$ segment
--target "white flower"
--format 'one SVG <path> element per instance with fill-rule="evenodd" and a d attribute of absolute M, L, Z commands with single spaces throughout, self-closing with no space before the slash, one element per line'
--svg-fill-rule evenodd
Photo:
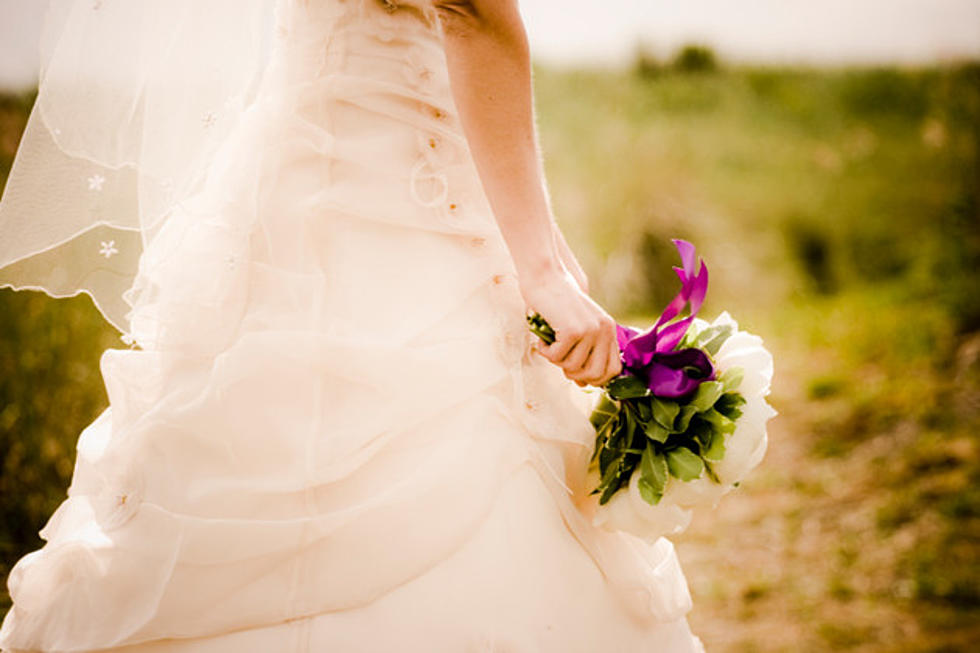
<path fill-rule="evenodd" d="M 764 400 L 770 391 L 770 386 L 773 373 L 773 359 L 759 336 L 742 331 L 738 331 L 722 344 L 714 360 L 720 374 L 733 367 L 743 368 L 743 379 L 737 391 L 747 400 L 741 408 L 742 414 L 736 421 L 735 431 L 726 438 L 726 450 L 723 460 L 712 467 L 723 484 L 730 485 L 742 480 L 761 461 L 767 446 L 766 422 L 778 413 Z"/>
<path fill-rule="evenodd" d="M 101 241 L 101 247 L 99 253 L 107 259 L 116 254 L 120 251 L 115 247 L 114 239 L 109 241 Z"/>
<path fill-rule="evenodd" d="M 89 190 L 101 191 L 106 180 L 104 176 L 100 173 L 96 173 L 87 179 L 88 185 Z"/>
<path fill-rule="evenodd" d="M 723 484 L 730 485 L 740 481 L 761 462 L 767 447 L 767 439 L 766 422 L 777 413 L 761 396 L 747 398 L 746 404 L 742 406 L 742 414 L 736 421 L 735 431 L 726 438 L 726 449 L 724 457 L 721 462 L 711 465 Z"/>
<path fill-rule="evenodd" d="M 714 357 L 714 361 L 720 373 L 732 367 L 742 367 L 744 374 L 743 379 L 737 391 L 747 399 L 751 397 L 765 397 L 769 392 L 771 379 L 773 374 L 773 360 L 771 354 L 764 348 L 762 339 L 758 336 L 743 331 L 739 331 L 726 340 Z"/>
<path fill-rule="evenodd" d="M 650 505 L 640 495 L 638 485 L 640 473 L 634 473 L 627 488 L 622 488 L 615 493 L 606 504 L 597 507 L 593 521 L 593 525 L 609 531 L 624 531 L 652 543 L 660 537 L 681 532 L 689 525 L 692 515 L 691 511 L 663 499 L 656 505 Z M 599 476 L 594 469 L 588 473 L 589 491 L 598 484 Z"/>
<path fill-rule="evenodd" d="M 661 501 L 677 504 L 686 507 L 692 507 L 704 505 L 714 506 L 732 487 L 726 483 L 719 484 L 710 479 L 706 474 L 690 482 L 685 482 L 669 475 L 666 485 L 664 497 Z"/>
<path fill-rule="evenodd" d="M 696 316 L 688 328 L 687 333 L 688 337 L 694 337 L 700 333 L 704 328 L 711 326 L 731 326 L 734 332 L 738 330 L 738 324 L 727 311 L 723 311 L 711 323 Z"/>

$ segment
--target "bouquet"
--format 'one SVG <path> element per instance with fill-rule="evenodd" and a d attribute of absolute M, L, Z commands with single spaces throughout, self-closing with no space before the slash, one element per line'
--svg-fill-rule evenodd
<path fill-rule="evenodd" d="M 674 239 L 683 266 L 674 268 L 683 286 L 652 327 L 646 330 L 616 325 L 623 372 L 605 385 L 590 417 L 597 436 L 588 471 L 594 507 L 593 524 L 612 531 L 626 531 L 649 541 L 684 530 L 691 519 L 691 508 L 701 505 L 715 506 L 722 495 L 733 489 L 761 460 L 767 447 L 766 422 L 777 413 L 766 401 L 773 370 L 771 356 L 758 336 L 739 330 L 736 322 L 724 311 L 711 324 L 696 316 L 703 302 L 708 284 L 707 268 L 702 260 L 697 270 L 695 248 L 687 241 Z M 556 333 L 538 313 L 527 317 L 532 331 L 550 345 Z"/>

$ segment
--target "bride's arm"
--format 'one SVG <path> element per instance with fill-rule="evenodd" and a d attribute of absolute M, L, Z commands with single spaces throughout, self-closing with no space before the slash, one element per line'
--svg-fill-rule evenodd
<path fill-rule="evenodd" d="M 529 45 L 515 0 L 434 0 L 440 14 L 453 95 L 466 136 L 494 215 L 517 268 L 522 293 L 529 307 L 541 313 L 557 331 L 557 341 L 539 351 L 564 369 L 567 376 L 579 382 L 600 384 L 619 373 L 620 363 L 613 319 L 585 293 L 585 277 L 556 226 L 547 196 L 534 121 Z"/>
<path fill-rule="evenodd" d="M 588 293 L 589 291 L 588 278 L 584 270 L 566 241 L 563 234 L 557 224 L 553 222 L 553 232 L 556 239 L 560 258 L 565 267 L 573 277 L 583 292 Z"/>
<path fill-rule="evenodd" d="M 487 194 L 504 237 L 516 263 L 526 272 L 547 274 L 561 271 L 560 253 L 552 229 L 552 215 L 544 189 L 544 181 L 533 124 L 531 77 L 528 43 L 514 0 L 436 0 L 445 37 L 445 46 L 453 93 L 467 138 Z"/>

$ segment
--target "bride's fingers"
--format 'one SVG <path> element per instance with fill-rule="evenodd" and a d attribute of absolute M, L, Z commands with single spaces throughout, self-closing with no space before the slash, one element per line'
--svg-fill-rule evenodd
<path fill-rule="evenodd" d="M 539 345 L 538 349 L 543 356 L 551 362 L 560 366 L 563 359 L 567 357 L 577 343 L 578 339 L 567 336 L 561 333 L 556 333 L 556 339 L 550 344 L 546 345 L 542 343 Z"/>
<path fill-rule="evenodd" d="M 620 374 L 622 371 L 621 353 L 617 342 L 614 342 L 607 353 L 608 357 L 606 367 L 605 374 L 598 385 L 604 385 Z"/>
<path fill-rule="evenodd" d="M 577 378 L 591 385 L 600 385 L 600 382 L 606 373 L 609 357 L 609 338 L 603 337 L 598 339 L 584 368 L 582 373 Z"/>
<path fill-rule="evenodd" d="M 576 332 L 563 332 L 559 330 L 556 334 L 556 340 L 551 344 L 541 348 L 542 354 L 551 362 L 565 370 L 572 370 L 579 356 L 585 357 L 588 353 L 588 346 L 583 353 L 582 346 L 586 337 Z"/>
<path fill-rule="evenodd" d="M 594 338 L 586 336 L 579 340 L 565 358 L 559 362 L 567 377 L 573 375 L 577 378 L 582 372 L 589 359 L 595 343 Z"/>

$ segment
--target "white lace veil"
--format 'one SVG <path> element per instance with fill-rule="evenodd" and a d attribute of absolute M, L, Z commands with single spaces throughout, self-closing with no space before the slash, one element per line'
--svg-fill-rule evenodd
<path fill-rule="evenodd" d="M 39 92 L 0 204 L 0 287 L 38 289 L 58 298 L 88 292 L 103 315 L 120 330 L 127 333 L 129 306 L 124 297 L 137 271 L 141 250 L 155 235 L 175 205 L 197 190 L 216 148 L 253 98 L 270 51 L 276 0 L 51 0 L 42 38 Z"/>

